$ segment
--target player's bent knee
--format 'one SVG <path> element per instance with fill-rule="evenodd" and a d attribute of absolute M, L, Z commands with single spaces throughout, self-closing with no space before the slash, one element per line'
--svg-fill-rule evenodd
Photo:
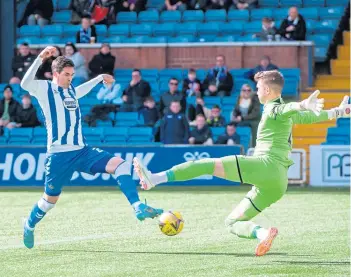
<path fill-rule="evenodd" d="M 38 206 L 42 211 L 46 213 L 50 210 L 55 207 L 55 203 L 51 203 L 47 200 L 43 198 L 41 198 L 38 202 Z"/>
<path fill-rule="evenodd" d="M 117 177 L 123 175 L 131 175 L 130 168 L 131 170 L 131 164 L 127 162 L 123 161 L 125 162 L 120 163 L 115 170 L 115 174 Z"/>
<path fill-rule="evenodd" d="M 233 219 L 228 217 L 225 219 L 225 224 L 226 228 L 231 228 L 237 221 L 237 219 Z"/>

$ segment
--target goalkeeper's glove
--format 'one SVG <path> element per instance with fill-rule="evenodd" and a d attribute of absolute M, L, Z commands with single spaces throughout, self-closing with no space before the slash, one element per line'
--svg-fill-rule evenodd
<path fill-rule="evenodd" d="M 318 116 L 319 116 L 321 111 L 323 110 L 324 104 L 324 99 L 318 99 L 318 94 L 319 96 L 320 92 L 321 91 L 317 90 L 315 92 L 311 94 L 308 98 L 304 100 L 299 103 L 301 110 L 308 110 L 313 112 L 314 113 Z"/>
<path fill-rule="evenodd" d="M 350 118 L 351 116 L 351 104 L 348 104 L 349 98 L 349 96 L 344 96 L 344 97 L 339 107 L 333 108 L 332 109 L 328 111 L 328 115 L 329 119 L 348 118 Z"/>

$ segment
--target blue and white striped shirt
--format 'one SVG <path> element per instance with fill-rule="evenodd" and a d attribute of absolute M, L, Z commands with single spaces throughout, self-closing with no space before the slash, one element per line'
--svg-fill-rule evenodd
<path fill-rule="evenodd" d="M 37 99 L 45 117 L 45 123 L 47 130 L 47 151 L 50 153 L 54 153 L 78 150 L 82 148 L 86 145 L 82 132 L 81 114 L 78 99 L 86 95 L 95 85 L 103 80 L 102 76 L 99 76 L 75 88 L 71 84 L 68 89 L 64 89 L 51 81 L 35 80 L 35 76 L 38 69 L 42 63 L 42 59 L 38 57 L 26 73 L 21 83 L 21 86 Z"/>

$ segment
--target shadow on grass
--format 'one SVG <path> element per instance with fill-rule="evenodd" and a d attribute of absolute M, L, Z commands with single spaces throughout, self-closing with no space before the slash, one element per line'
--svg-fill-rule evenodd
<path fill-rule="evenodd" d="M 72 249 L 60 249 L 52 250 L 42 249 L 39 251 L 52 252 L 57 252 L 88 253 L 107 253 L 122 254 L 153 255 L 184 255 L 207 256 L 223 256 L 246 257 L 255 257 L 254 253 L 240 253 L 218 252 L 167 252 L 159 251 L 155 252 L 143 251 L 124 251 L 110 250 L 106 250 Z M 285 256 L 304 257 L 311 257 L 311 255 L 307 255 L 291 254 L 278 252 L 274 253 L 267 253 L 266 256 L 282 256 L 287 257 Z"/>
<path fill-rule="evenodd" d="M 281 264 L 301 265 L 319 265 L 323 266 L 336 265 L 350 265 L 350 261 L 273 261 L 274 263 Z"/>

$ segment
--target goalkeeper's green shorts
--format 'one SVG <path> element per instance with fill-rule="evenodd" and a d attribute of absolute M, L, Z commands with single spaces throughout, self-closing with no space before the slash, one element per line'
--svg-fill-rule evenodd
<path fill-rule="evenodd" d="M 229 156 L 221 158 L 224 167 L 226 178 L 229 180 L 253 185 L 252 189 L 246 196 L 250 201 L 255 209 L 260 212 L 261 211 L 277 201 L 283 196 L 286 191 L 288 183 L 288 178 L 287 174 L 288 168 L 277 161 L 271 158 L 263 156 L 243 156 L 240 155 L 236 156 Z"/>

